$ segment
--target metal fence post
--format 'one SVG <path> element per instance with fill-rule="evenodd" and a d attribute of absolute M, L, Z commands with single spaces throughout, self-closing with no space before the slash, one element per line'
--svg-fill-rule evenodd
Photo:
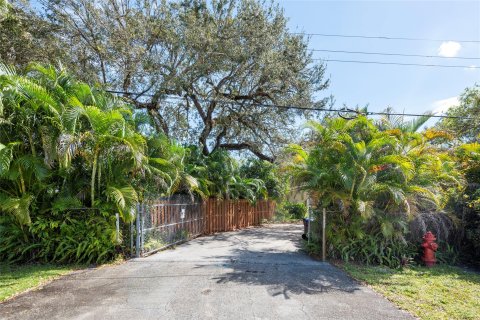
<path fill-rule="evenodd" d="M 311 199 L 307 198 L 307 203 L 308 221 L 308 228 L 307 235 L 308 233 L 307 239 L 309 244 L 311 240 L 311 227 L 312 221 L 311 223 L 312 218 L 310 206 L 310 200 Z"/>
<path fill-rule="evenodd" d="M 134 252 L 133 248 L 134 244 L 134 230 L 133 221 L 130 221 L 130 256 L 133 256 L 133 252 Z"/>
<path fill-rule="evenodd" d="M 141 247 L 140 238 L 141 240 L 141 229 L 140 225 L 141 221 L 140 222 L 141 216 L 141 208 L 140 204 L 137 203 L 137 207 L 136 224 L 136 244 L 135 242 L 136 250 L 136 256 L 137 258 L 140 257 Z"/>
<path fill-rule="evenodd" d="M 186 209 L 183 207 L 182 207 L 180 212 L 181 226 L 180 233 L 181 231 L 181 238 L 185 237 L 186 240 L 188 237 L 188 235 L 185 235 L 187 231 L 185 229 L 185 221 Z"/>
<path fill-rule="evenodd" d="M 119 213 L 117 213 L 115 214 L 116 218 L 116 243 L 119 244 L 120 242 L 120 228 Z"/>
<path fill-rule="evenodd" d="M 146 214 L 147 214 L 147 207 L 145 203 L 143 205 L 142 203 L 142 208 L 140 217 L 141 221 L 141 241 L 141 251 L 142 253 L 144 249 L 145 233 L 144 234 L 145 227 L 145 223 L 144 219 Z"/>
<path fill-rule="evenodd" d="M 326 262 L 326 236 L 325 232 L 326 226 L 326 210 L 327 209 L 323 208 L 322 231 L 322 261 Z"/>

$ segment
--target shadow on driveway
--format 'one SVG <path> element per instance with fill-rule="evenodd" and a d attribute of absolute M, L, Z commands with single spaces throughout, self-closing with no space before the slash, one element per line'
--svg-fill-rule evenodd
<path fill-rule="evenodd" d="M 329 264 L 316 261 L 300 251 L 303 225 L 268 225 L 263 227 L 219 234 L 195 239 L 172 250 L 167 250 L 145 258 L 133 259 L 121 265 L 77 272 L 46 285 L 42 288 L 19 296 L 0 305 L 0 319 L 80 319 L 163 319 L 283 319 L 287 320 L 314 319 L 412 319 L 410 315 L 400 311 L 385 299 L 348 277 L 345 273 Z"/>
<path fill-rule="evenodd" d="M 290 299 L 290 295 L 330 293 L 334 291 L 338 291 L 346 293 L 352 293 L 359 289 L 358 283 L 351 279 L 338 269 L 326 263 L 312 261 L 314 264 L 308 261 L 304 262 L 297 262 L 299 253 L 271 252 L 257 252 L 246 250 L 234 250 L 232 255 L 219 257 L 219 256 L 212 257 L 216 259 L 221 258 L 231 260 L 223 266 L 232 270 L 220 276 L 213 278 L 218 284 L 233 283 L 261 286 L 267 287 L 268 293 L 272 296 L 277 296 L 281 295 L 286 299 Z M 204 268 L 207 266 L 197 266 L 197 268 Z"/>

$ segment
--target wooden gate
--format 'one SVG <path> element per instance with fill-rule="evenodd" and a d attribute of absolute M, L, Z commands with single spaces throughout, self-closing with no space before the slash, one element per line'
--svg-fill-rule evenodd
<path fill-rule="evenodd" d="M 269 220 L 273 218 L 275 206 L 275 202 L 268 200 L 260 200 L 253 204 L 252 204 L 246 200 L 226 200 L 211 198 L 204 202 L 205 220 L 205 225 L 204 234 L 211 234 L 217 232 L 231 231 L 261 224 L 265 220 Z"/>
<path fill-rule="evenodd" d="M 161 198 L 143 203 L 138 205 L 136 225 L 136 257 L 150 254 L 176 244 L 187 241 L 202 234 L 208 235 L 218 232 L 230 231 L 258 225 L 265 221 L 273 218 L 275 207 L 275 202 L 268 200 L 260 200 L 253 204 L 245 200 L 227 200 L 211 198 L 205 201 L 193 200 L 186 196 L 177 196 L 168 198 Z"/>

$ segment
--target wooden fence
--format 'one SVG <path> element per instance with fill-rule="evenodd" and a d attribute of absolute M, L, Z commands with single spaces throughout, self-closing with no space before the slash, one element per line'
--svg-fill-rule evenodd
<path fill-rule="evenodd" d="M 136 255 L 138 256 L 152 253 L 177 243 L 182 242 L 203 234 L 207 235 L 219 232 L 230 231 L 259 225 L 265 220 L 273 219 L 275 207 L 275 202 L 268 200 L 259 200 L 254 205 L 245 200 L 235 200 L 209 199 L 205 201 L 195 201 L 185 196 L 177 196 L 169 198 L 159 199 L 139 204 L 136 225 Z"/>
<path fill-rule="evenodd" d="M 264 219 L 269 219 L 273 218 L 275 207 L 275 202 L 268 200 L 259 200 L 253 205 L 246 200 L 224 200 L 211 198 L 204 202 L 204 213 L 205 219 L 204 234 L 209 234 L 240 229 L 252 226 L 260 225 Z"/>

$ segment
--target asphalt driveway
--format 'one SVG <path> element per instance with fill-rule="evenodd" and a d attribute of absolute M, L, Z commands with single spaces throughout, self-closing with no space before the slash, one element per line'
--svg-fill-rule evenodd
<path fill-rule="evenodd" d="M 413 319 L 409 314 L 399 310 L 384 298 L 349 278 L 345 273 L 327 263 L 315 261 L 299 251 L 303 225 L 270 225 L 260 228 L 256 228 L 199 238 L 171 250 L 164 251 L 146 258 L 135 259 L 121 265 L 90 270 L 79 271 L 55 281 L 38 290 L 23 294 L 0 305 L 0 319 L 296 319 Z"/>

